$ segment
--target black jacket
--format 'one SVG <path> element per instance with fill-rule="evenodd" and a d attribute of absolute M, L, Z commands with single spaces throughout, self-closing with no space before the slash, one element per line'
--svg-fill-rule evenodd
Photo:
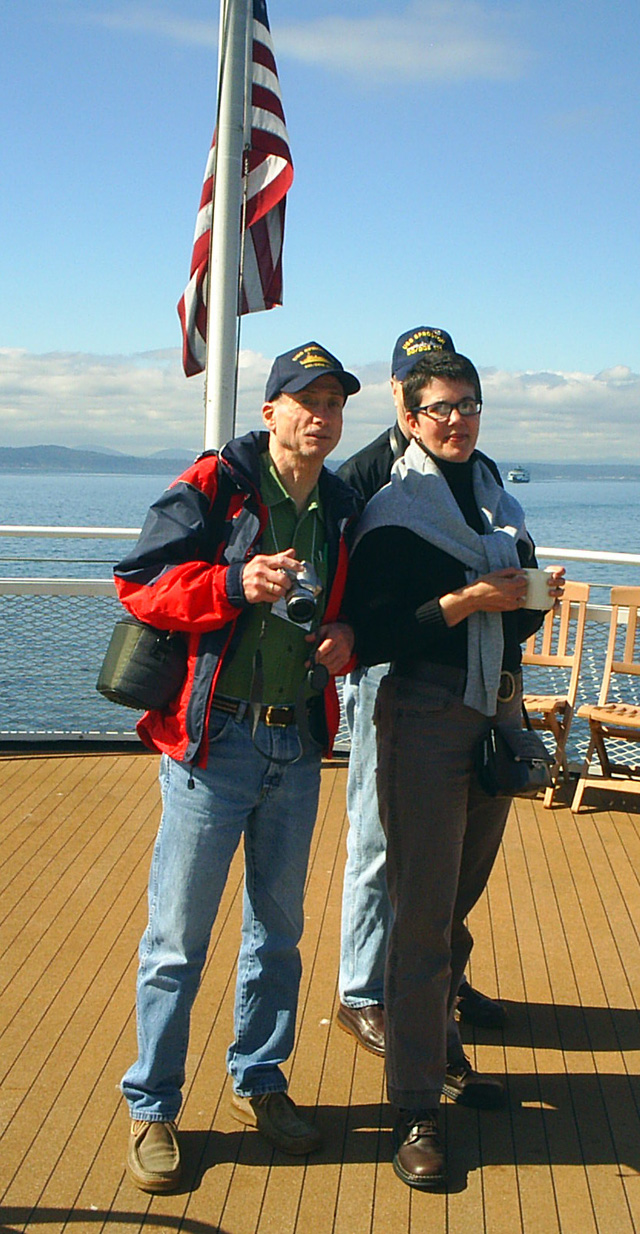
<path fill-rule="evenodd" d="M 337 471 L 339 477 L 357 491 L 366 504 L 381 488 L 389 482 L 393 465 L 406 451 L 409 441 L 396 423 L 346 461 Z M 501 476 L 494 461 L 480 451 L 476 451 L 476 455 L 481 458 L 490 468 L 498 483 L 502 484 Z"/>
<path fill-rule="evenodd" d="M 446 625 L 439 602 L 439 596 L 457 590 L 465 584 L 466 574 L 462 563 L 405 527 L 391 525 L 371 529 L 357 545 L 351 559 L 345 597 L 345 609 L 356 633 L 356 651 L 361 664 L 369 665 L 392 661 L 404 673 L 416 659 L 463 668 L 467 665 L 467 620 L 452 627 Z M 515 672 L 521 662 L 521 643 L 541 625 L 544 615 L 536 611 L 523 610 L 503 614 L 504 646 L 503 668 Z M 441 468 L 467 522 L 481 532 L 480 516 L 472 493 L 470 467 L 456 464 Z M 526 542 L 518 541 L 518 553 L 523 567 L 536 566 L 534 551 Z M 495 463 L 477 450 L 472 457 L 481 457 L 499 479 Z"/>

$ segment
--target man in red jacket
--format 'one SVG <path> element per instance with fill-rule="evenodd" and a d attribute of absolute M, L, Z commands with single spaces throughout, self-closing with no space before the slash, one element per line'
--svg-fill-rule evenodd
<path fill-rule="evenodd" d="M 120 599 L 136 617 L 159 628 L 183 632 L 188 644 L 187 674 L 179 694 L 163 712 L 147 712 L 137 726 L 144 742 L 162 753 L 160 773 L 163 813 L 151 867 L 148 924 L 141 943 L 137 991 L 138 1057 L 121 1082 L 132 1117 L 127 1163 L 129 1176 L 143 1191 L 173 1191 L 180 1179 L 180 1150 L 174 1121 L 180 1108 L 191 1011 L 231 859 L 244 834 L 245 886 L 234 1022 L 235 1039 L 228 1051 L 227 1066 L 233 1081 L 232 1114 L 242 1123 L 256 1127 L 280 1150 L 303 1155 L 321 1146 L 320 1133 L 297 1114 L 281 1066 L 292 1051 L 301 967 L 298 947 L 303 925 L 303 891 L 318 797 L 321 750 L 330 748 L 338 716 L 333 676 L 347 666 L 354 634 L 339 617 L 348 555 L 345 534 L 357 511 L 357 496 L 322 464 L 340 440 L 345 399 L 360 389 L 359 381 L 314 341 L 276 358 L 268 379 L 262 415 L 267 432 L 252 433 L 198 459 L 151 508 L 136 547 L 115 569 Z"/>

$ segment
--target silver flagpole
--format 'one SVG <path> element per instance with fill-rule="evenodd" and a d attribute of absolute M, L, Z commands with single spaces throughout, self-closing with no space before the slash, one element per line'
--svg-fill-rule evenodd
<path fill-rule="evenodd" d="M 207 356 L 205 374 L 205 449 L 219 448 L 234 435 L 235 419 L 240 251 L 241 247 L 240 225 L 242 204 L 242 184 L 247 51 L 251 46 L 246 27 L 252 18 L 252 0 L 221 0 L 219 67 L 219 109 L 217 123 L 216 160 L 209 274 L 207 338 Z"/>

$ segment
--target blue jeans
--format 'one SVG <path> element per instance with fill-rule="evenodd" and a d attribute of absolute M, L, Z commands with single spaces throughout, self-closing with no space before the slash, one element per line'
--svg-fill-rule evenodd
<path fill-rule="evenodd" d="M 384 970 L 391 911 L 386 882 L 386 840 L 379 818 L 375 770 L 377 761 L 376 732 L 373 720 L 375 702 L 380 682 L 387 673 L 389 664 L 355 670 L 344 681 L 343 698 L 351 742 L 347 790 L 349 825 L 343 889 L 339 989 L 341 1002 L 355 1008 L 384 1002 Z"/>
<path fill-rule="evenodd" d="M 134 1118 L 150 1121 L 175 1119 L 181 1105 L 191 1010 L 199 985 L 211 933 L 233 856 L 244 833 L 245 883 L 234 1018 L 235 1039 L 226 1056 L 235 1091 L 247 1097 L 287 1089 L 281 1065 L 292 1052 L 301 968 L 298 944 L 303 928 L 303 893 L 319 791 L 320 749 L 306 753 L 296 762 L 278 766 L 254 747 L 248 721 L 241 722 L 220 712 L 212 712 L 211 743 L 207 768 L 190 767 L 162 755 L 160 770 L 163 812 L 153 855 L 149 885 L 149 921 L 140 945 L 137 993 L 138 1059 L 123 1078 L 122 1089 Z M 297 727 L 277 728 L 258 724 L 256 743 L 273 758 L 292 758 L 301 751 Z"/>

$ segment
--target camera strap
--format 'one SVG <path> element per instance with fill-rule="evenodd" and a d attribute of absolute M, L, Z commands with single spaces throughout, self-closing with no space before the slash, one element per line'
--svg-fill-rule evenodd
<path fill-rule="evenodd" d="M 293 624 L 309 632 L 312 626 L 312 621 L 302 622 L 295 622 L 289 614 L 287 601 L 289 593 L 285 593 L 269 605 L 272 614 L 280 619 Z M 317 516 L 314 510 L 310 558 L 311 564 L 315 570 L 317 531 Z M 274 547 L 276 552 L 282 551 L 277 539 L 270 506 L 269 509 L 269 522 Z M 298 552 L 293 544 L 294 551 Z M 293 580 L 293 571 L 291 575 Z"/>
<path fill-rule="evenodd" d="M 311 563 L 315 564 L 318 513 L 314 508 L 311 512 L 313 516 L 312 543 L 311 548 Z M 272 512 L 271 505 L 268 509 L 269 524 L 272 538 L 276 553 L 282 551 L 278 543 Z M 294 547 L 292 544 L 290 547 Z"/>
<path fill-rule="evenodd" d="M 256 736 L 262 708 L 262 697 L 264 682 L 262 651 L 257 647 L 254 657 L 249 703 L 252 742 L 261 755 L 277 765 L 286 765 L 293 764 L 301 758 L 306 748 L 305 731 L 308 735 L 308 726 L 304 696 L 304 683 L 302 683 L 295 703 L 296 721 L 298 729 L 301 747 L 299 753 L 292 758 L 281 758 L 263 751 L 257 741 Z M 302 691 L 302 709 L 304 713 L 304 728 L 300 729 L 300 709 L 299 704 Z"/>
<path fill-rule="evenodd" d="M 315 664 L 313 652 L 311 656 L 311 668 L 299 686 L 294 706 L 295 722 L 301 747 L 299 753 L 292 758 L 279 758 L 262 750 L 256 739 L 257 730 L 262 708 L 262 696 L 264 681 L 262 653 L 259 648 L 255 651 L 249 702 L 251 721 L 251 735 L 254 746 L 263 756 L 277 765 L 292 765 L 314 746 L 309 727 L 307 702 L 305 685 L 307 680 L 311 681 L 312 686 L 320 692 L 325 688 L 329 680 L 329 675 L 325 666 Z"/>
<path fill-rule="evenodd" d="M 262 751 L 256 738 L 263 702 L 264 677 L 262 652 L 259 646 L 254 653 L 249 702 L 252 741 L 259 753 L 277 765 L 287 765 L 296 763 L 313 745 L 309 727 L 305 684 L 308 675 L 302 680 L 298 689 L 294 706 L 295 720 L 301 747 L 300 752 L 292 758 L 279 758 Z M 320 692 L 328 682 L 328 675 L 321 665 L 315 665 L 313 654 L 311 656 L 312 665 L 309 671 L 312 686 Z M 274 547 L 277 553 L 282 551 L 278 542 L 271 506 L 268 506 L 269 525 Z M 318 515 L 314 510 L 311 552 L 311 562 L 315 563 Z"/>

